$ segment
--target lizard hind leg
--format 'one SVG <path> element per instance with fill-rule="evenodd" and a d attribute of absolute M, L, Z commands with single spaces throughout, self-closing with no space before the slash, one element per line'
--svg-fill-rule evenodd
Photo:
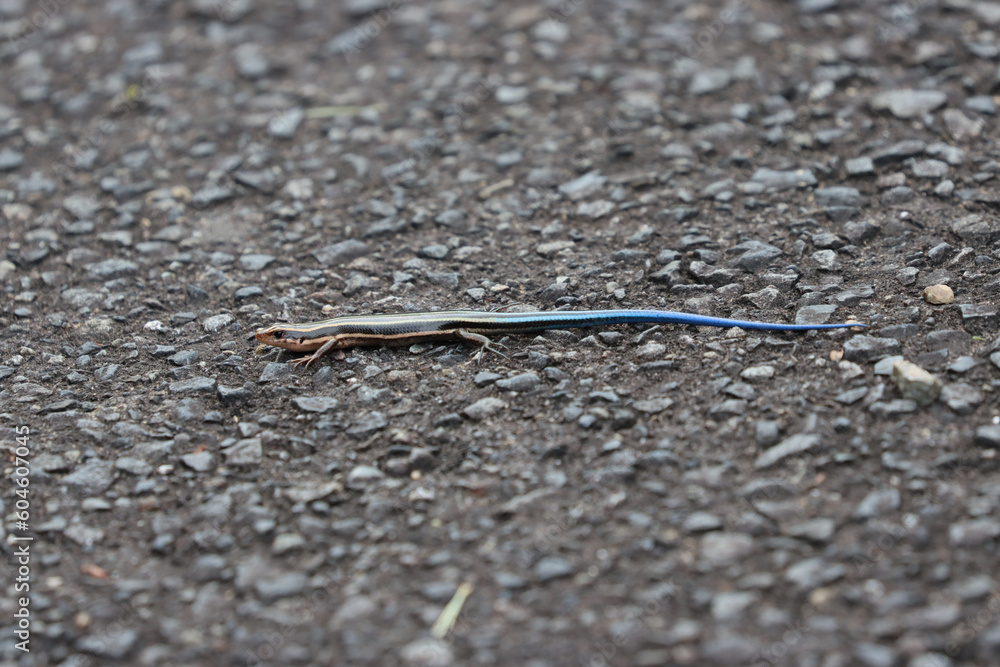
<path fill-rule="evenodd" d="M 333 337 L 328 340 L 319 348 L 314 352 L 311 355 L 294 360 L 291 363 L 297 366 L 304 364 L 307 369 L 313 362 L 317 361 L 337 346 L 339 341 L 337 337 Z"/>
<path fill-rule="evenodd" d="M 498 350 L 497 347 L 506 348 L 501 343 L 495 343 L 485 336 L 467 331 L 463 329 L 457 329 L 454 334 L 461 340 L 479 345 L 478 351 L 473 355 L 472 360 L 478 363 L 482 358 L 484 351 L 488 350 L 508 359 L 510 358 Z"/>

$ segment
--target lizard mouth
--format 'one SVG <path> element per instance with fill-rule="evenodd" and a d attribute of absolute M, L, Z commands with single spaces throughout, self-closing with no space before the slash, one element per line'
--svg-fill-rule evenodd
<path fill-rule="evenodd" d="M 288 331 L 280 329 L 273 330 L 265 329 L 258 329 L 255 333 L 255 338 L 260 343 L 294 351 L 304 351 L 306 347 L 300 338 L 288 337 Z"/>

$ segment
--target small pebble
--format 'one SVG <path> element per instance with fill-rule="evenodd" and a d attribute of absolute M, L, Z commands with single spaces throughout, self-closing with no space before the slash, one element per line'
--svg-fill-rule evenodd
<path fill-rule="evenodd" d="M 904 398 L 911 399 L 924 406 L 928 405 L 934 401 L 942 391 L 943 383 L 933 375 L 915 364 L 905 360 L 898 360 L 893 364 L 892 377 Z"/>
<path fill-rule="evenodd" d="M 940 305 L 953 303 L 955 299 L 954 292 L 948 285 L 941 284 L 937 284 L 926 287 L 923 292 L 924 299 L 929 303 L 935 305 Z"/>

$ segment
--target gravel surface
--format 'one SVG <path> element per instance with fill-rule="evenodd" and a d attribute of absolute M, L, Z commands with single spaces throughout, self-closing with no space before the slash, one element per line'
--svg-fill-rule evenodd
<path fill-rule="evenodd" d="M 1000 337 L 1000 197 L 996 115 L 1000 76 L 1000 3 L 969 0 L 886 2 L 859 0 L 461 2 L 198 0 L 0 2 L 0 226 L 7 241 L 0 263 L 0 430 L 4 451 L 0 665 L 767 665 L 913 667 L 998 664 L 1000 652 Z M 454 344 L 356 350 L 302 370 L 285 351 L 255 352 L 255 327 L 340 314 L 454 308 L 489 309 L 517 304 L 539 309 L 644 307 L 781 322 L 867 321 L 869 329 L 787 334 L 672 326 L 617 327 L 504 338 L 507 354 L 469 365 L 470 347 Z M 30 644 L 18 646 L 18 548 L 30 544 Z M 25 478 L 30 508 L 27 533 L 16 514 Z M 467 592 L 453 627 L 435 621 Z"/>

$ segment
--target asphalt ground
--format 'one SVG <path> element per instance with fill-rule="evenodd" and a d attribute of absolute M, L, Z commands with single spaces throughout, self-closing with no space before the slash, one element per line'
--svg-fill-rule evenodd
<path fill-rule="evenodd" d="M 993 2 L 641 2 L 352 2 L 0 0 L 0 286 L 0 440 L 4 444 L 0 665 L 767 665 L 909 667 L 1000 664 L 999 520 L 1000 236 L 996 110 L 1000 5 Z M 506 353 L 470 363 L 474 348 L 458 343 L 359 349 L 305 369 L 286 364 L 298 355 L 255 347 L 256 327 L 347 314 L 452 309 L 658 308 L 773 322 L 865 322 L 869 328 L 792 334 L 673 326 L 623 326 L 502 338 Z"/>

